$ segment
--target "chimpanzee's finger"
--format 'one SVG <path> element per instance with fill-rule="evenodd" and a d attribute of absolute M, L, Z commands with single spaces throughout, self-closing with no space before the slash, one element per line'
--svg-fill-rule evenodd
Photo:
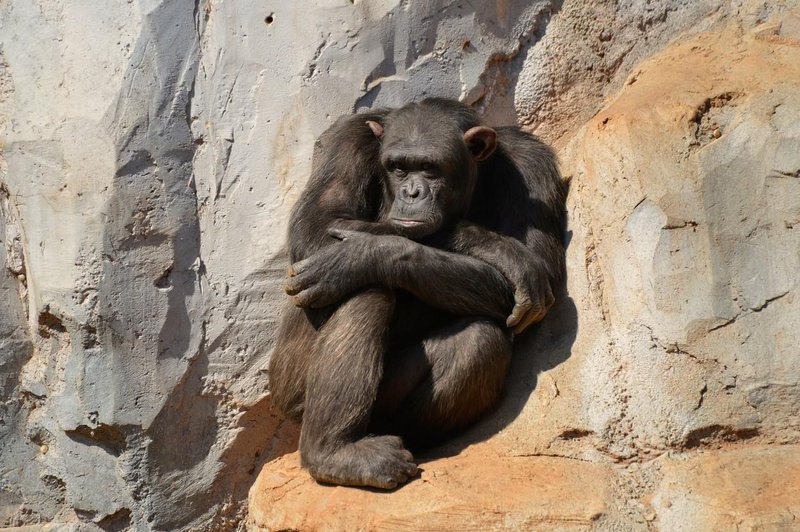
<path fill-rule="evenodd" d="M 544 302 L 545 300 L 545 306 L 548 310 L 554 305 L 555 301 L 555 297 L 549 283 L 548 284 L 546 288 L 546 292 Z"/>
<path fill-rule="evenodd" d="M 291 298 L 295 306 L 303 308 L 318 308 L 317 302 L 320 292 L 320 287 L 316 285 L 309 288 L 302 290 Z"/>
<path fill-rule="evenodd" d="M 295 276 L 301 273 L 308 268 L 311 262 L 311 258 L 305 259 L 294 263 L 289 266 L 288 272 L 288 276 L 291 277 Z"/>
<path fill-rule="evenodd" d="M 293 296 L 305 289 L 311 284 L 311 280 L 309 276 L 300 274 L 295 275 L 295 276 L 285 279 L 283 288 L 287 295 Z"/>
<path fill-rule="evenodd" d="M 507 317 L 506 324 L 507 327 L 513 327 L 517 325 L 521 320 L 524 315 L 525 310 L 521 305 L 515 304 L 510 315 Z"/>
<path fill-rule="evenodd" d="M 312 308 L 322 308 L 332 304 L 336 301 L 335 296 L 331 293 L 325 291 L 323 287 L 317 286 L 310 290 L 313 290 L 312 298 L 309 305 Z"/>
<path fill-rule="evenodd" d="M 528 306 L 526 314 L 520 319 L 518 323 L 513 329 L 515 334 L 519 334 L 530 326 L 543 320 L 551 306 L 555 303 L 555 298 L 548 284 L 545 293 L 536 299 L 537 303 L 535 304 L 532 303 Z"/>
<path fill-rule="evenodd" d="M 506 323 L 507 327 L 514 327 L 521 321 L 532 305 L 531 301 L 527 294 L 519 290 L 515 291 L 515 304 L 510 315 L 508 317 Z"/>
<path fill-rule="evenodd" d="M 517 326 L 513 328 L 514 335 L 519 335 L 532 325 L 542 320 L 545 314 L 543 310 L 532 309 L 520 322 Z"/>

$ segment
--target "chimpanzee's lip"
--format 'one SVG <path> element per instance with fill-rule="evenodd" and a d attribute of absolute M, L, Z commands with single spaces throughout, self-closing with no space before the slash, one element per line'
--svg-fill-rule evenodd
<path fill-rule="evenodd" d="M 404 226 L 408 227 L 420 225 L 424 222 L 418 220 L 404 219 L 402 219 L 394 218 L 393 221 L 398 224 Z"/>

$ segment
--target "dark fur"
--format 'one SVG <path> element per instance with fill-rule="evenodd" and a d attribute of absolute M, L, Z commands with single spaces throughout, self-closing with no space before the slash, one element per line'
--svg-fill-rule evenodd
<path fill-rule="evenodd" d="M 553 301 L 552 291 L 561 281 L 564 265 L 565 188 L 551 150 L 534 137 L 512 126 L 496 129 L 497 149 L 486 159 L 476 163 L 471 156 L 482 148 L 464 144 L 463 133 L 481 124 L 473 111 L 457 102 L 432 98 L 397 110 L 380 110 L 341 118 L 317 140 L 311 179 L 292 214 L 289 233 L 291 267 L 286 289 L 294 302 L 285 308 L 270 366 L 270 381 L 274 403 L 288 416 L 302 421 L 300 448 L 302 462 L 316 479 L 331 483 L 392 488 L 416 475 L 417 467 L 399 437 L 367 434 L 396 434 L 412 445 L 427 445 L 468 426 L 495 404 L 500 395 L 511 354 L 512 336 L 507 324 L 518 332 L 542 318 Z M 403 157 L 432 156 L 441 175 L 411 174 L 406 182 L 384 168 L 380 159 L 400 142 Z M 428 220 L 440 214 L 441 223 L 415 233 L 397 225 L 394 213 L 403 209 L 411 217 Z M 430 198 L 398 206 L 398 194 L 407 195 L 412 177 L 430 189 Z M 385 126 L 386 133 L 379 139 L 366 124 L 368 120 Z"/>

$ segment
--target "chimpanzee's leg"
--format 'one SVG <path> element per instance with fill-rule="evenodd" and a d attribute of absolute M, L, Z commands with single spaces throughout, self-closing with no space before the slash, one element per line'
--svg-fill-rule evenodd
<path fill-rule="evenodd" d="M 420 342 L 399 350 L 388 352 L 385 367 L 385 377 L 381 383 L 376 404 L 379 411 L 375 418 L 388 417 L 389 426 L 401 434 L 408 445 L 415 447 L 436 443 L 451 433 L 467 427 L 496 404 L 501 395 L 512 351 L 512 336 L 510 331 L 490 321 L 476 318 L 463 318 L 430 333 Z"/>
<path fill-rule="evenodd" d="M 300 439 L 301 462 L 317 480 L 330 483 L 391 488 L 405 482 L 418 472 L 413 458 L 397 436 L 366 436 L 382 373 L 388 331 L 394 308 L 394 295 L 388 290 L 371 290 L 354 296 L 341 305 L 319 331 L 306 378 L 306 395 Z"/>
<path fill-rule="evenodd" d="M 287 301 L 283 308 L 277 335 L 277 342 L 269 363 L 269 384 L 272 404 L 288 417 L 296 421 L 300 421 L 304 406 L 306 386 L 306 377 L 312 357 L 313 348 L 319 333 L 312 325 L 303 310 Z"/>

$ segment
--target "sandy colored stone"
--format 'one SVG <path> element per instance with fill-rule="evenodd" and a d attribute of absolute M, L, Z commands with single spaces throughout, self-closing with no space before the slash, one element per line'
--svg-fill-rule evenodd
<path fill-rule="evenodd" d="M 600 434 L 599 446 L 627 459 L 676 447 L 712 444 L 714 439 L 760 438 L 798 441 L 800 323 L 797 301 L 800 278 L 800 237 L 795 220 L 800 220 L 800 136 L 800 46 L 761 39 L 762 29 L 747 32 L 734 25 L 678 41 L 638 67 L 629 82 L 583 129 L 561 155 L 573 177 L 570 200 L 571 244 L 568 250 L 569 292 L 578 307 L 578 331 L 568 360 L 550 372 L 562 393 L 541 411 L 548 419 Z"/>
<path fill-rule="evenodd" d="M 553 530 L 578 530 L 588 528 L 605 513 L 610 488 L 608 467 L 575 460 L 545 457 L 502 457 L 476 452 L 467 452 L 460 456 L 421 463 L 422 476 L 392 493 L 352 488 L 324 486 L 317 483 L 300 467 L 297 453 L 287 455 L 264 467 L 250 493 L 250 511 L 248 525 L 251 530 L 453 530 L 520 530 L 543 527 Z"/>
<path fill-rule="evenodd" d="M 680 531 L 701 530 L 755 530 L 790 531 L 800 529 L 800 446 L 741 448 L 700 454 L 683 459 L 666 461 L 662 469 L 663 478 L 653 497 L 653 506 L 658 515 L 657 524 L 660 530 Z"/>
<path fill-rule="evenodd" d="M 667 454 L 643 467 L 634 476 L 653 479 L 648 490 L 646 483 L 627 496 L 619 487 L 631 482 L 631 471 L 623 465 L 606 465 L 549 457 L 501 457 L 488 455 L 485 448 L 472 448 L 460 456 L 442 458 L 423 463 L 422 477 L 391 493 L 316 484 L 300 466 L 295 452 L 266 465 L 251 490 L 248 531 L 277 530 L 319 531 L 358 530 L 427 530 L 436 531 L 487 530 L 653 530 L 668 532 L 707 530 L 796 530 L 800 506 L 800 445 L 774 446 L 731 446 L 718 450 Z M 626 513 L 626 504 L 639 510 L 641 515 Z"/>

